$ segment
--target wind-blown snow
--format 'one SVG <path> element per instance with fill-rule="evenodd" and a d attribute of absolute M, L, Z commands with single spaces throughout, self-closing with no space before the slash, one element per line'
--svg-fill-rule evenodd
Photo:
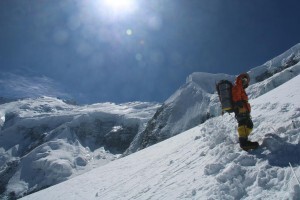
<path fill-rule="evenodd" d="M 253 111 L 254 131 L 249 139 L 258 141 L 262 145 L 259 149 L 248 152 L 242 151 L 239 146 L 236 131 L 236 122 L 233 116 L 228 114 L 210 119 L 198 126 L 171 138 L 133 154 L 100 167 L 62 183 L 25 197 L 22 199 L 39 200 L 55 199 L 72 200 L 80 200 L 103 199 L 107 200 L 124 199 L 242 199 L 250 200 L 255 199 L 300 199 L 300 188 L 289 165 L 291 164 L 296 175 L 300 178 L 300 92 L 299 88 L 300 78 L 299 75 L 286 83 L 259 97 L 251 100 Z"/>
<path fill-rule="evenodd" d="M 63 89 L 63 86 L 52 79 L 48 77 L 42 76 L 33 76 L 27 75 L 24 71 L 16 73 L 0 72 L 0 93 L 2 97 L 15 98 L 33 97 L 48 96 L 68 98 L 72 97 Z"/>

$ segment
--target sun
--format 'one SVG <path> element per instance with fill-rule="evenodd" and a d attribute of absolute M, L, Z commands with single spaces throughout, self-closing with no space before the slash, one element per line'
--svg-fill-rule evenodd
<path fill-rule="evenodd" d="M 134 12 L 137 8 L 137 5 L 136 0 L 104 0 L 103 2 L 105 7 L 109 10 L 115 14 L 120 15 L 130 14 Z"/>

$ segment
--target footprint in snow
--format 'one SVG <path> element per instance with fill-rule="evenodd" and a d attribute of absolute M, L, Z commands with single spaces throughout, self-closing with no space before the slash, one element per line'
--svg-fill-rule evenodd
<path fill-rule="evenodd" d="M 284 167 L 289 166 L 289 162 L 293 165 L 300 165 L 299 154 L 300 156 L 300 147 L 299 143 L 297 144 L 293 144 L 287 141 L 287 138 L 283 138 L 278 136 L 278 135 L 271 133 L 267 134 L 266 134 L 264 139 L 261 145 L 258 149 L 260 151 L 253 151 L 252 154 L 256 156 L 258 158 L 268 160 L 269 164 L 273 166 L 277 166 Z"/>

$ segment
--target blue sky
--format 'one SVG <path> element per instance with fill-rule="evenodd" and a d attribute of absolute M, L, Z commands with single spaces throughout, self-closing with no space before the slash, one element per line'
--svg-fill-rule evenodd
<path fill-rule="evenodd" d="M 152 101 L 163 102 L 179 87 L 184 83 L 187 76 L 193 72 L 202 72 L 237 74 L 262 64 L 283 52 L 299 42 L 300 30 L 300 2 L 296 0 L 253 0 L 249 1 L 233 0 L 226 1 L 222 0 L 122 0 L 124 5 L 118 5 L 112 0 L 1 0 L 0 5 L 0 67 L 2 72 L 22 74 L 28 77 L 46 77 L 53 82 L 63 86 L 64 90 L 81 103 L 89 103 L 109 101 L 118 103 L 132 101 Z"/>

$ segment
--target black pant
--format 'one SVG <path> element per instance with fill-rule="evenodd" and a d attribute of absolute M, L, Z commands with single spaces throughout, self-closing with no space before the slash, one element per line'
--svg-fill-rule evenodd
<path fill-rule="evenodd" d="M 253 129 L 253 123 L 251 118 L 250 113 L 236 113 L 235 116 L 236 120 L 237 118 L 238 126 L 241 126 L 246 125 L 247 127 L 248 128 Z"/>

